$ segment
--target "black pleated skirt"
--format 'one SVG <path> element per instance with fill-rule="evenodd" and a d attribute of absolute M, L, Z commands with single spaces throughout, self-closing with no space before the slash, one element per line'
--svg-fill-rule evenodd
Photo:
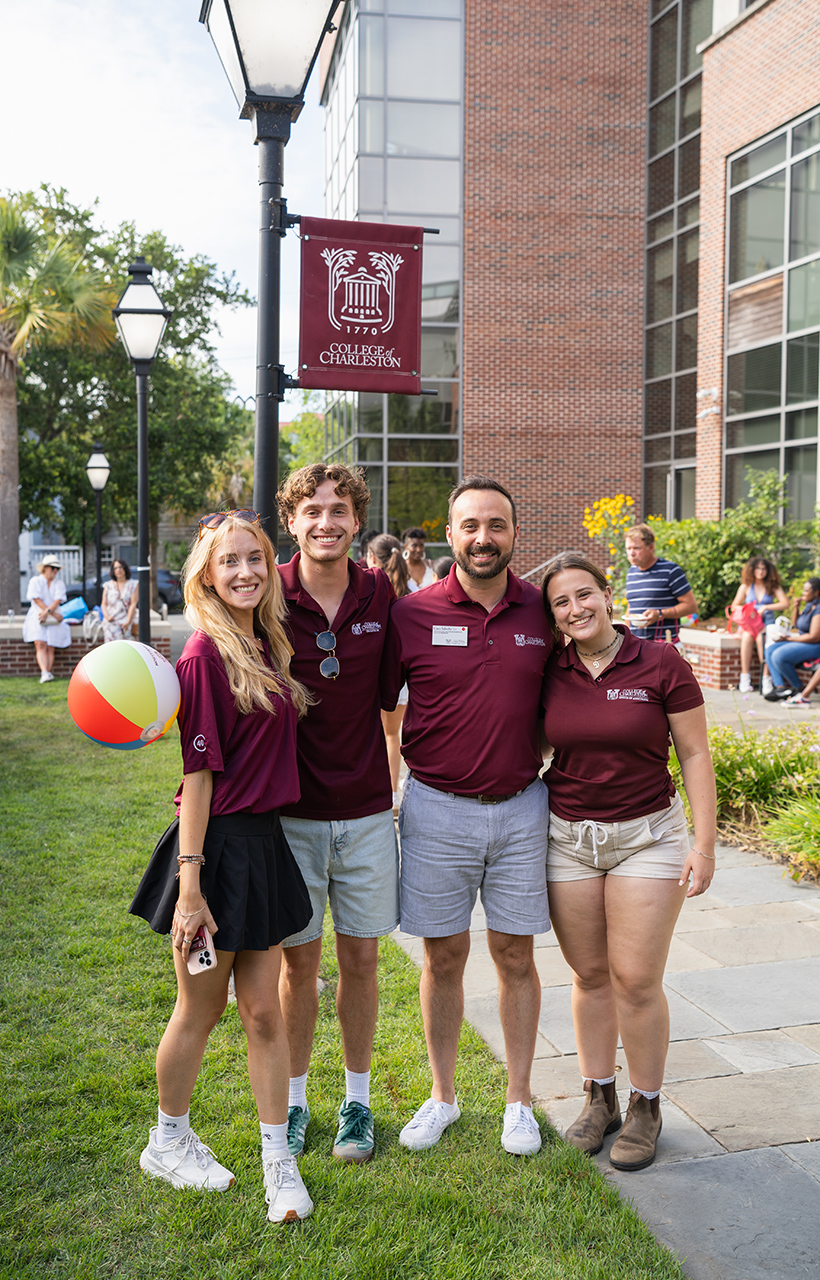
<path fill-rule="evenodd" d="M 243 812 L 210 817 L 203 846 L 205 865 L 200 868 L 200 884 L 219 930 L 213 939 L 217 948 L 226 951 L 265 950 L 306 927 L 312 913 L 308 891 L 281 827 L 278 810 L 260 814 Z M 158 933 L 170 933 L 178 892 L 179 819 L 175 819 L 159 840 L 130 907 L 130 913 L 143 918 Z"/>

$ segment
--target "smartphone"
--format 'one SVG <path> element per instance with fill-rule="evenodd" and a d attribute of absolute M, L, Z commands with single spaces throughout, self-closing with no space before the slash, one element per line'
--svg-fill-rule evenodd
<path fill-rule="evenodd" d="M 198 930 L 191 944 L 187 964 L 189 972 L 193 975 L 217 967 L 217 959 L 211 935 L 206 926 L 202 925 Z"/>

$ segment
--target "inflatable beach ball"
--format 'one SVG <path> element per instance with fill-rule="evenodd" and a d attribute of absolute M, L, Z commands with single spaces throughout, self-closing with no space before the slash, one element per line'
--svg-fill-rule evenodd
<path fill-rule="evenodd" d="M 100 645 L 85 655 L 74 670 L 68 686 L 68 707 L 73 720 L 84 734 L 99 744 L 121 750 L 135 750 L 157 740 L 169 729 L 177 716 L 180 700 L 180 685 L 173 666 L 155 649 L 139 642 L 121 640 Z"/>

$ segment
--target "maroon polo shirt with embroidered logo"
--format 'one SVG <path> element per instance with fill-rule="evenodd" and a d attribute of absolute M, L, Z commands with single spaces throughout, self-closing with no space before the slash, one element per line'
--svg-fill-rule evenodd
<path fill-rule="evenodd" d="M 387 678 L 384 665 L 388 615 L 395 594 L 386 573 L 348 562 L 349 584 L 333 623 L 340 673 L 334 681 L 320 676 L 319 664 L 326 655 L 316 645 L 316 635 L 329 628 L 325 613 L 300 582 L 298 571 L 300 556 L 298 552 L 288 564 L 278 566 L 288 610 L 285 627 L 294 651 L 290 671 L 314 695 L 315 703 L 297 726 L 297 752 L 301 800 L 282 809 L 283 815 L 318 820 L 335 821 L 370 816 L 392 808 L 392 792 L 381 715 L 384 692 L 396 682 Z"/>
<path fill-rule="evenodd" d="M 402 728 L 403 755 L 409 768 L 422 783 L 462 795 L 509 794 L 525 788 L 538 774 L 543 764 L 539 746 L 540 695 L 546 663 L 554 644 L 537 589 L 509 572 L 506 594 L 490 613 L 464 593 L 454 566 L 447 578 L 396 602 L 391 612 L 389 649 L 397 653 L 402 669 L 397 679 L 409 683 L 409 701 Z"/>
<path fill-rule="evenodd" d="M 573 642 L 551 659 L 545 682 L 543 699 L 545 733 L 555 752 L 547 777 L 552 811 L 568 822 L 591 818 L 612 823 L 640 817 L 667 808 L 675 789 L 668 768 L 669 742 L 669 715 L 701 706 L 705 700 L 692 670 L 673 645 L 640 640 L 620 625 L 625 638 L 614 660 L 596 679 L 589 673 L 577 655 Z"/>

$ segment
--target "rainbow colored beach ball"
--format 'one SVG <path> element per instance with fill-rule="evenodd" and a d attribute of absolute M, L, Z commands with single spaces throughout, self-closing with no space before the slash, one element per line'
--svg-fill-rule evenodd
<path fill-rule="evenodd" d="M 175 670 L 169 661 L 150 646 L 129 640 L 119 640 L 96 647 L 85 655 L 74 670 L 68 686 L 68 705 L 71 716 L 84 734 L 99 744 L 121 750 L 135 750 L 156 741 L 170 728 L 177 715 L 180 702 L 180 686 Z"/>

